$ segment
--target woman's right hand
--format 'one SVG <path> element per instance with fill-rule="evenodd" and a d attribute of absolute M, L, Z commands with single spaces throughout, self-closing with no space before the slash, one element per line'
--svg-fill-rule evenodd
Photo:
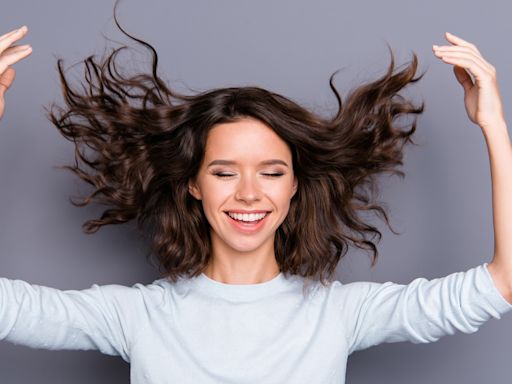
<path fill-rule="evenodd" d="M 24 37 L 28 30 L 26 26 L 24 26 L 1 36 L 0 37 L 0 119 L 3 115 L 5 103 L 4 100 L 4 94 L 11 85 L 15 77 L 15 70 L 10 66 L 13 64 L 28 56 L 32 51 L 31 45 L 14 45 L 14 43 Z"/>

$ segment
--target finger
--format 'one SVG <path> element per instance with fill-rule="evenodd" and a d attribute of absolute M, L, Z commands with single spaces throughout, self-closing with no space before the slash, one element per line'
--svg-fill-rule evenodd
<path fill-rule="evenodd" d="M 469 91 L 474 85 L 473 81 L 470 75 L 467 71 L 467 70 L 459 66 L 454 66 L 453 69 L 455 76 L 457 80 L 462 86 L 463 87 L 465 92 Z"/>
<path fill-rule="evenodd" d="M 11 65 L 21 60 L 26 57 L 32 53 L 32 48 L 33 47 L 29 46 L 27 48 L 21 49 L 14 52 L 12 52 L 6 55 L 1 55 L 0 58 L 0 74 L 1 74 Z"/>
<path fill-rule="evenodd" d="M 446 40 L 453 44 L 467 47 L 473 50 L 477 53 L 480 54 L 479 50 L 477 49 L 476 45 L 473 44 L 459 37 L 448 32 L 446 32 L 445 35 Z"/>
<path fill-rule="evenodd" d="M 24 26 L 19 28 L 18 28 L 4 34 L 0 36 L 0 40 L 1 40 L 15 33 L 22 28 L 26 26 Z"/>
<path fill-rule="evenodd" d="M 17 45 L 11 46 L 4 51 L 0 56 L 0 58 L 7 55 L 16 53 L 27 49 L 31 47 L 29 44 L 24 44 L 26 45 Z"/>
<path fill-rule="evenodd" d="M 490 74 L 483 68 L 475 62 L 466 58 L 457 57 L 449 56 L 445 56 L 441 58 L 444 62 L 462 67 L 469 71 L 475 78 L 477 82 L 480 81 L 484 81 L 490 78 Z"/>
<path fill-rule="evenodd" d="M 0 53 L 7 49 L 8 47 L 18 40 L 19 40 L 25 36 L 28 30 L 29 29 L 25 26 L 24 26 L 19 29 L 15 31 L 12 33 L 7 34 L 3 39 L 0 39 Z"/>
<path fill-rule="evenodd" d="M 456 58 L 466 60 L 468 64 L 474 63 L 474 68 L 480 68 L 483 75 L 492 77 L 493 73 L 490 68 L 477 59 L 474 55 L 461 52 L 454 52 L 449 54 L 442 54 L 440 59 L 449 58 Z M 471 64 L 465 68 L 470 70 L 472 69 Z M 474 75 L 473 71 L 469 72 Z"/>
<path fill-rule="evenodd" d="M 435 49 L 444 52 L 459 51 L 471 53 L 478 57 L 479 57 L 483 60 L 484 60 L 483 55 L 482 57 L 481 53 L 477 52 L 471 48 L 470 48 L 466 46 L 459 46 L 453 45 L 449 46 L 445 45 L 441 46 L 434 45 Z"/>
<path fill-rule="evenodd" d="M 437 46 L 433 46 L 435 54 L 439 56 L 450 55 L 457 55 L 460 53 L 466 54 L 469 58 L 470 56 L 480 63 L 483 67 L 487 67 L 491 72 L 493 67 L 489 62 L 488 62 L 479 54 L 475 54 L 474 51 L 469 48 L 465 47 L 455 46 L 448 47 L 444 46 L 441 47 Z"/>
<path fill-rule="evenodd" d="M 476 56 L 472 53 L 470 53 L 462 51 L 457 51 L 445 52 L 435 51 L 436 56 L 437 56 L 442 59 L 442 58 L 447 57 L 454 57 L 461 58 L 474 62 L 474 63 L 479 65 L 482 69 L 486 70 L 489 74 L 492 74 L 493 72 L 490 65 L 486 62 L 482 60 L 477 56 Z"/>
<path fill-rule="evenodd" d="M 15 78 L 16 74 L 14 68 L 8 67 L 0 76 L 0 97 L 3 97 L 8 88 L 11 86 Z"/>

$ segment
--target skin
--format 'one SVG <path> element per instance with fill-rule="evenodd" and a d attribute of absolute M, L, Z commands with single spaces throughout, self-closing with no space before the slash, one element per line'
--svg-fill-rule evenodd
<path fill-rule="evenodd" d="M 291 155 L 285 143 L 268 127 L 257 121 L 246 119 L 235 123 L 221 124 L 210 131 L 204 162 L 196 179 L 190 183 L 189 190 L 194 197 L 201 200 L 212 229 L 212 261 L 206 272 L 207 276 L 221 282 L 235 284 L 247 284 L 263 282 L 275 277 L 279 270 L 274 255 L 273 242 L 275 231 L 288 212 L 289 202 L 296 190 L 297 181 L 291 168 Z M 464 102 L 469 119 L 481 128 L 488 149 L 491 171 L 494 238 L 494 254 L 488 268 L 496 286 L 508 302 L 512 304 L 512 172 L 512 147 L 505 119 L 495 68 L 484 59 L 475 45 L 447 32 L 445 38 L 449 44 L 432 47 L 435 56 L 445 63 L 453 66 L 454 74 L 464 91 Z M 15 45 L 28 32 L 27 26 L 0 36 L 0 118 L 4 111 L 4 95 L 14 81 L 15 71 L 11 66 L 29 55 L 33 51 L 29 45 Z M 262 231 L 252 235 L 238 233 L 227 225 L 225 209 L 262 209 L 272 211 L 268 221 Z M 233 165 L 225 166 L 230 176 L 223 179 L 207 166 L 213 159 L 227 159 L 235 161 Z M 265 166 L 260 161 L 271 158 L 284 160 L 290 167 Z M 284 175 L 274 178 L 264 174 L 278 171 Z"/>
<path fill-rule="evenodd" d="M 14 81 L 15 77 L 15 70 L 10 66 L 26 57 L 32 53 L 32 49 L 30 45 L 16 45 L 15 43 L 26 35 L 28 31 L 28 27 L 25 26 L 0 36 L 0 119 L 3 115 L 5 106 L 4 97 L 5 93 Z"/>
<path fill-rule="evenodd" d="M 512 172 L 512 147 L 503 111 L 503 107 L 497 80 L 496 69 L 484 59 L 475 45 L 446 32 L 446 39 L 452 45 L 433 46 L 433 53 L 445 63 L 454 65 L 454 75 L 463 88 L 465 105 L 469 119 L 480 127 L 485 139 L 489 155 L 491 171 L 494 238 L 494 257 L 487 267 L 497 287 L 508 302 L 512 304 Z"/>
<path fill-rule="evenodd" d="M 297 180 L 293 173 L 291 152 L 287 144 L 268 126 L 256 119 L 246 118 L 236 122 L 220 124 L 212 128 L 208 135 L 204 160 L 196 177 L 189 185 L 189 191 L 196 199 L 201 200 L 205 214 L 211 226 L 212 254 L 211 262 L 204 273 L 212 279 L 231 284 L 253 284 L 269 280 L 279 274 L 279 267 L 275 258 L 274 245 L 275 232 L 286 216 L 289 210 L 290 201 L 297 189 Z M 243 233 L 233 226 L 232 219 L 225 213 L 235 210 L 253 211 L 257 210 L 270 211 L 261 229 L 254 233 Z M 232 164 L 210 164 L 218 160 L 231 160 Z M 281 160 L 284 164 L 265 164 L 270 160 Z"/>

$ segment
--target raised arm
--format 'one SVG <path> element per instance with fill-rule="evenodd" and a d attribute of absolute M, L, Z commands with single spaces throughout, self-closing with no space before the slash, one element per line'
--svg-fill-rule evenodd
<path fill-rule="evenodd" d="M 348 284 L 339 288 L 344 317 L 341 322 L 346 327 L 350 353 L 354 351 L 364 349 L 381 343 L 407 341 L 415 343 L 427 343 L 437 341 L 442 337 L 456 332 L 471 333 L 476 332 L 480 326 L 492 318 L 499 319 L 504 314 L 512 310 L 512 304 L 508 303 L 496 287 L 488 270 L 488 265 L 485 263 L 467 271 L 453 273 L 447 276 L 430 280 L 418 278 L 406 285 L 387 282 L 382 284 L 370 282 L 359 282 Z"/>
<path fill-rule="evenodd" d="M 4 97 L 5 93 L 15 79 L 15 70 L 10 66 L 26 57 L 33 51 L 30 45 L 15 45 L 16 42 L 25 36 L 28 30 L 26 26 L 25 26 L 0 36 L 0 118 L 3 116 L 5 105 Z"/>
<path fill-rule="evenodd" d="M 384 342 L 409 341 L 416 343 L 432 342 L 457 331 L 468 333 L 474 332 L 485 322 L 492 318 L 500 318 L 503 314 L 512 310 L 512 148 L 504 116 L 495 68 L 484 59 L 474 45 L 447 32 L 446 38 L 451 45 L 433 47 L 434 54 L 446 63 L 454 65 L 454 75 L 464 90 L 465 107 L 470 120 L 481 128 L 489 151 L 492 181 L 495 247 L 492 261 L 466 271 L 431 280 L 419 278 L 406 285 L 395 284 L 390 282 L 382 284 L 361 282 L 350 284 L 344 288 L 347 296 L 352 298 L 347 305 L 352 308 L 354 323 L 347 319 L 351 352 Z"/>
<path fill-rule="evenodd" d="M 489 153 L 492 183 L 492 194 L 494 237 L 495 242 L 493 259 L 489 264 L 488 269 L 496 285 L 508 302 L 512 303 L 512 148 L 503 112 L 502 102 L 499 90 L 495 68 L 482 57 L 476 46 L 454 35 L 447 33 L 446 38 L 453 45 L 449 46 L 433 46 L 434 54 L 445 62 L 454 65 L 454 72 L 457 79 L 464 89 L 466 110 L 471 121 L 480 126 L 484 135 Z"/>

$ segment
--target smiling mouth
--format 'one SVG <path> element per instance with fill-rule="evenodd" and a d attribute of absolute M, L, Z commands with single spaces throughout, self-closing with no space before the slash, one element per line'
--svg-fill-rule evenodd
<path fill-rule="evenodd" d="M 253 213 L 239 213 L 226 211 L 225 213 L 232 219 L 240 223 L 248 224 L 252 224 L 257 223 L 264 219 L 266 217 L 267 217 L 270 212 L 269 211 L 265 212 Z"/>

